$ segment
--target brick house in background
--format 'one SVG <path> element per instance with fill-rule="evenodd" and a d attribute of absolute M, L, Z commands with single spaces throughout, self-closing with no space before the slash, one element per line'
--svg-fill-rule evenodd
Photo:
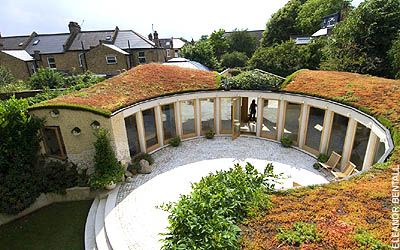
<path fill-rule="evenodd" d="M 75 22 L 70 22 L 68 26 L 70 33 L 48 34 L 38 34 L 34 31 L 30 36 L 0 37 L 0 51 L 7 50 L 23 50 L 33 57 L 35 68 L 42 67 L 47 67 L 67 73 L 81 73 L 88 70 L 96 74 L 107 75 L 115 75 L 136 65 L 155 62 L 160 63 L 165 62 L 165 53 L 163 48 L 152 41 L 131 30 L 121 30 L 117 27 L 113 30 L 85 31 L 81 31 L 81 27 Z M 14 70 L 14 74 L 17 79 L 26 79 L 33 73 L 25 67 L 19 66 L 18 70 Z M 8 62 L 0 57 L 0 64 L 10 69 L 11 65 Z"/>
<path fill-rule="evenodd" d="M 166 53 L 166 61 L 167 61 L 173 58 L 177 58 L 180 57 L 180 53 L 181 49 L 188 41 L 182 38 L 161 38 L 163 39 L 159 39 L 160 43 L 160 46 L 165 49 Z"/>
<path fill-rule="evenodd" d="M 36 68 L 35 61 L 33 57 L 28 54 L 25 50 L 3 50 L 1 51 L 0 52 L 0 60 L 1 64 L 6 65 L 8 69 L 9 69 L 14 76 L 20 76 L 20 79 L 26 79 L 35 72 Z"/>

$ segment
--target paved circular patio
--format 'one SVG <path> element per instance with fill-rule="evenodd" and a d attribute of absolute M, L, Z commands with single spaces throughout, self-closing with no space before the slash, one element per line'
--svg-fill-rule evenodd
<path fill-rule="evenodd" d="M 196 139 L 183 142 L 181 146 L 176 148 L 170 147 L 165 148 L 153 154 L 155 160 L 153 173 L 146 175 L 135 175 L 133 182 L 123 184 L 118 191 L 117 203 L 114 209 L 116 216 L 115 223 L 119 223 L 122 230 L 122 237 L 130 249 L 160 249 L 162 245 L 160 233 L 166 232 L 168 213 L 158 208 L 163 203 L 178 200 L 181 194 L 188 194 L 191 190 L 191 183 L 198 182 L 202 177 L 218 170 L 226 170 L 230 168 L 237 162 L 244 166 L 245 162 L 250 162 L 261 170 L 270 162 L 273 162 L 275 174 L 283 173 L 285 177 L 277 188 L 292 188 L 294 183 L 302 185 L 323 184 L 329 181 L 318 171 L 313 169 L 312 165 L 316 160 L 311 156 L 293 148 L 282 148 L 279 143 L 248 137 L 241 137 L 232 141 L 231 137 L 220 137 L 213 140 L 201 139 Z"/>

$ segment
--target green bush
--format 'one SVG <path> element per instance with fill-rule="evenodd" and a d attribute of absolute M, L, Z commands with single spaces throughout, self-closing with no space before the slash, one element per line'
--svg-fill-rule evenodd
<path fill-rule="evenodd" d="M 16 80 L 12 74 L 11 73 L 9 69 L 3 66 L 0 66 L 0 87 L 2 87 L 6 85 L 11 84 Z"/>
<path fill-rule="evenodd" d="M 124 170 L 121 164 L 119 163 L 111 146 L 109 137 L 108 136 L 108 131 L 102 128 L 100 128 L 95 134 L 97 138 L 96 142 L 94 143 L 95 151 L 94 162 L 94 166 L 95 170 L 91 177 L 89 182 L 92 187 L 97 188 L 103 188 L 107 185 L 121 181 L 124 174 Z"/>
<path fill-rule="evenodd" d="M 275 183 L 274 179 L 278 177 L 273 174 L 273 168 L 272 164 L 268 164 L 263 173 L 260 173 L 248 162 L 244 169 L 238 163 L 228 171 L 218 171 L 214 174 L 202 178 L 200 182 L 192 184 L 192 192 L 188 195 L 182 195 L 179 201 L 175 203 L 164 204 L 162 208 L 170 213 L 168 232 L 165 236 L 163 249 L 238 249 L 240 229 L 236 224 L 241 222 L 245 217 L 254 215 L 259 212 L 265 212 L 271 205 L 268 194 L 274 189 Z"/>
<path fill-rule="evenodd" d="M 14 82 L 9 84 L 3 85 L 0 84 L 0 93 L 12 93 L 14 92 L 27 90 L 31 89 L 31 86 L 27 83 L 23 81 L 16 81 Z"/>
<path fill-rule="evenodd" d="M 321 167 L 320 163 L 317 162 L 313 164 L 313 168 L 317 170 L 319 170 Z"/>
<path fill-rule="evenodd" d="M 215 135 L 215 134 L 214 130 L 210 130 L 206 132 L 205 137 L 208 139 L 213 139 Z"/>
<path fill-rule="evenodd" d="M 281 143 L 282 146 L 288 148 L 286 147 L 291 147 L 293 143 L 292 139 L 287 136 L 282 136 Z"/>
<path fill-rule="evenodd" d="M 257 90 L 255 89 L 262 90 L 274 90 L 279 89 L 280 84 L 284 81 L 280 78 L 272 74 L 258 70 L 253 70 L 251 71 L 247 71 L 243 72 L 236 76 L 230 78 L 226 81 L 221 84 L 223 88 L 228 89 L 246 89 Z"/>
<path fill-rule="evenodd" d="M 35 73 L 29 78 L 29 82 L 31 86 L 35 89 L 43 89 L 47 88 L 54 89 L 64 87 L 64 81 L 65 83 L 64 77 L 61 73 L 55 70 L 48 68 L 39 68 L 36 73 Z"/>
<path fill-rule="evenodd" d="M 356 231 L 355 240 L 357 241 L 359 249 L 362 250 L 386 250 L 393 249 L 388 245 L 387 245 L 376 239 L 371 234 L 364 230 L 359 229 Z"/>
<path fill-rule="evenodd" d="M 140 160 L 144 159 L 149 162 L 150 165 L 154 163 L 154 159 L 153 158 L 150 154 L 146 153 L 140 153 L 138 154 L 132 158 L 132 163 L 139 162 L 140 162 Z"/>
<path fill-rule="evenodd" d="M 320 241 L 320 236 L 317 232 L 316 225 L 302 222 L 295 222 L 292 229 L 278 229 L 279 233 L 277 235 L 277 239 L 282 242 L 293 246 L 299 247 L 301 244 L 306 243 L 316 242 Z"/>
<path fill-rule="evenodd" d="M 248 59 L 249 59 L 245 53 L 236 51 L 234 51 L 230 53 L 223 54 L 221 58 L 221 66 L 227 68 L 231 68 L 242 67 L 246 66 Z"/>
<path fill-rule="evenodd" d="M 316 159 L 320 162 L 325 163 L 328 161 L 329 157 L 325 154 L 319 154 L 318 158 Z"/>
<path fill-rule="evenodd" d="M 174 147 L 178 147 L 181 143 L 181 138 L 178 136 L 175 137 L 171 139 L 170 138 L 169 144 Z"/>

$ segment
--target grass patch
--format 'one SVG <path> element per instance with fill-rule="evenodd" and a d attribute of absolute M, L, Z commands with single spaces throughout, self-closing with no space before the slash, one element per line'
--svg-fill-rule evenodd
<path fill-rule="evenodd" d="M 84 231 L 87 214 L 92 202 L 93 201 L 75 201 L 77 202 L 58 203 L 50 205 L 22 218 L 4 225 L 0 226 L 0 243 L 1 249 L 9 250 L 14 249 L 22 250 L 26 249 L 33 250 L 53 249 L 62 250 L 75 250 L 84 249 Z"/>

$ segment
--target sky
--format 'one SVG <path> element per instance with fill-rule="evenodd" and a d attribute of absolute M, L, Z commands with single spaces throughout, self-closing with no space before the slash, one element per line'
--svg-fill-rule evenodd
<path fill-rule="evenodd" d="M 2 36 L 23 35 L 29 35 L 33 31 L 40 33 L 59 33 L 68 32 L 68 22 L 74 21 L 80 24 L 83 30 L 95 30 L 114 29 L 116 25 L 121 29 L 131 29 L 146 36 L 152 31 L 152 27 L 158 32 L 160 38 L 177 37 L 183 37 L 187 39 L 198 39 L 203 35 L 209 35 L 212 31 L 221 28 L 230 31 L 236 28 L 253 30 L 264 29 L 266 23 L 270 16 L 285 4 L 289 0 L 249 0 L 245 1 L 221 0 L 205 0 L 199 1 L 175 0 L 66 0 L 1 0 L 0 17 L 0 32 Z M 362 0 L 354 0 L 353 5 L 357 6 Z"/>

